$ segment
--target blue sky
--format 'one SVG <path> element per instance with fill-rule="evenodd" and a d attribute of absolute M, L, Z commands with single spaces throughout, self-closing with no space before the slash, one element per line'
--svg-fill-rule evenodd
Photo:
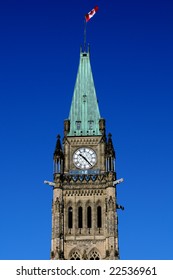
<path fill-rule="evenodd" d="M 122 1 L 85 0 L 65 1 L 40 1 L 36 0 L 8 1 L 0 3 L 0 153 L 0 216 L 1 220 L 0 235 L 0 259 L 49 259 L 51 234 L 51 208 L 52 192 L 51 188 L 43 184 L 43 180 L 52 180 L 53 166 L 52 159 L 58 132 L 63 136 L 63 122 L 68 116 L 78 67 L 80 46 L 83 42 L 84 15 L 97 4 L 100 10 L 87 25 L 87 42 L 90 43 L 92 68 L 101 115 L 106 119 L 107 133 L 112 132 L 117 157 L 116 166 L 118 178 L 123 177 L 125 181 L 118 186 L 118 202 L 125 207 L 125 211 L 119 210 L 119 242 L 121 259 L 173 259 L 173 174 L 172 170 L 173 166 L 173 85 L 172 81 L 173 73 L 173 2 L 168 0 Z"/>

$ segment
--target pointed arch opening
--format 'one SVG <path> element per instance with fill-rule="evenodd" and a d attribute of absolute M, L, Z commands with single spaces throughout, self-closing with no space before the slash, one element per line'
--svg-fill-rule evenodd
<path fill-rule="evenodd" d="M 83 228 L 83 209 L 80 205 L 78 208 L 78 228 L 81 228 L 79 229 Z"/>
<path fill-rule="evenodd" d="M 97 228 L 101 228 L 102 226 L 102 210 L 101 206 L 97 206 Z"/>
<path fill-rule="evenodd" d="M 68 228 L 71 229 L 73 228 L 73 208 L 70 206 L 68 209 Z"/>
<path fill-rule="evenodd" d="M 92 228 L 92 211 L 91 206 L 88 206 L 87 209 L 87 228 L 90 228 L 88 229 Z"/>

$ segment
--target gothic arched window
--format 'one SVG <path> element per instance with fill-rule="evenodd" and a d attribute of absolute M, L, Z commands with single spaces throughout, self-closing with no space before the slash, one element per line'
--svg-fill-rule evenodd
<path fill-rule="evenodd" d="M 87 228 L 91 228 L 92 226 L 92 210 L 90 206 L 88 206 L 87 209 Z"/>
<path fill-rule="evenodd" d="M 78 208 L 78 228 L 83 228 L 83 210 L 81 206 L 79 207 Z"/>
<path fill-rule="evenodd" d="M 73 226 L 73 211 L 72 207 L 69 207 L 68 210 L 68 228 L 72 228 Z"/>
<path fill-rule="evenodd" d="M 100 228 L 102 227 L 102 211 L 101 206 L 98 206 L 97 209 L 97 227 Z"/>

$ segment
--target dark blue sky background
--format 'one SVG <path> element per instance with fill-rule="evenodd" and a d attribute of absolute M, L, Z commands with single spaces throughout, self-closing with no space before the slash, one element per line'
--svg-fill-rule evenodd
<path fill-rule="evenodd" d="M 91 49 L 91 61 L 101 116 L 106 119 L 107 131 L 112 133 L 117 157 L 116 161 L 118 178 L 124 177 L 125 181 L 118 186 L 118 203 L 124 205 L 125 211 L 119 210 L 119 242 L 121 259 L 173 259 L 173 121 L 173 0 L 117 1 L 89 0 L 48 1 L 40 0 L 10 1 L 6 0 L 0 3 L 0 221 L 0 259 L 49 259 L 51 236 L 51 207 L 52 193 L 51 188 L 43 184 L 43 180 L 52 180 L 53 168 L 52 158 L 58 132 L 63 136 L 63 121 L 68 117 L 79 60 L 79 50 L 83 40 L 84 15 L 97 4 L 100 10 L 87 25 L 87 40 Z"/>

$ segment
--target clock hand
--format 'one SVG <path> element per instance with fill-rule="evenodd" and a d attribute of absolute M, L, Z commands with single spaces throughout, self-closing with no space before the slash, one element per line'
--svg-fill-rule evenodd
<path fill-rule="evenodd" d="M 84 160 L 90 164 L 91 167 L 93 165 L 89 162 L 87 158 L 86 158 L 81 154 L 78 155 L 81 156 Z"/>

